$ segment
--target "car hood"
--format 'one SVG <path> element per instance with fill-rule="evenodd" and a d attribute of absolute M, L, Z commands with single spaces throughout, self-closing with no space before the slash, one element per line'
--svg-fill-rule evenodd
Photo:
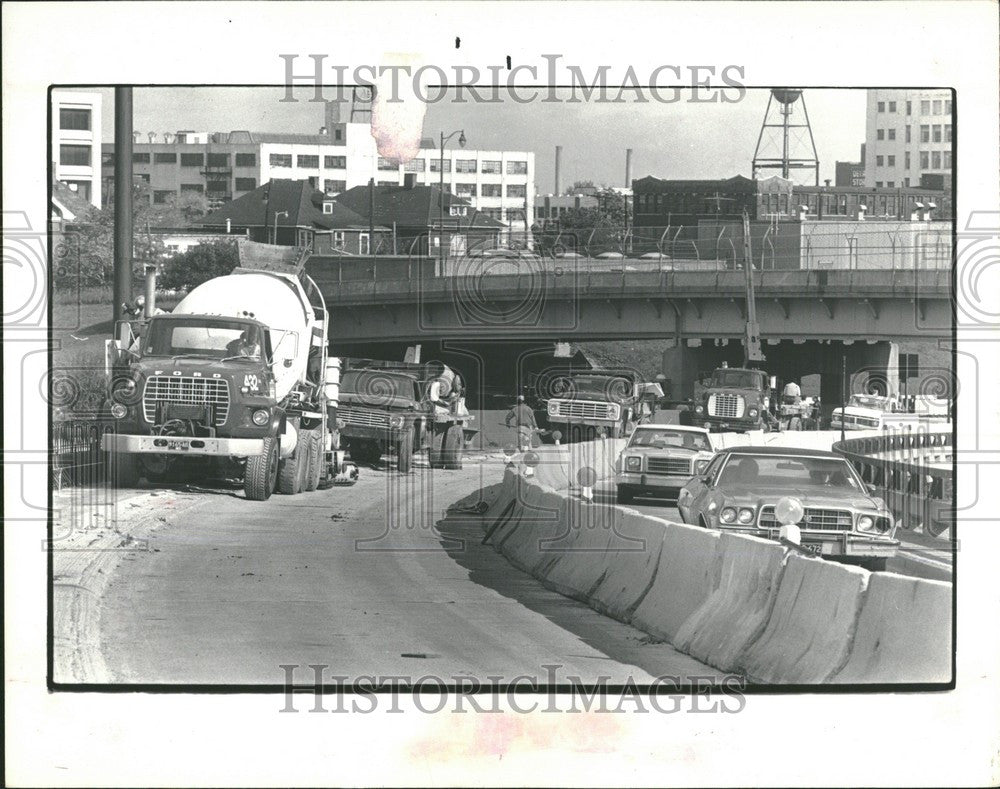
<path fill-rule="evenodd" d="M 729 487 L 721 489 L 726 501 L 759 506 L 773 505 L 782 497 L 794 497 L 800 500 L 805 507 L 826 508 L 834 509 L 847 507 L 882 511 L 885 505 L 877 499 L 862 493 L 846 491 L 842 493 L 825 491 L 817 488 L 804 486 L 798 487 L 793 486 L 769 487 L 749 486 L 745 488 Z"/>
<path fill-rule="evenodd" d="M 702 454 L 709 455 L 713 454 L 711 450 L 697 450 L 679 447 L 660 448 L 648 447 L 626 447 L 622 452 L 622 454 L 638 456 L 678 457 L 687 458 Z"/>
<path fill-rule="evenodd" d="M 861 416 L 879 419 L 885 412 L 875 409 L 853 406 L 848 406 L 843 408 L 840 407 L 833 409 L 832 414 L 840 414 L 845 413 L 851 416 Z"/>

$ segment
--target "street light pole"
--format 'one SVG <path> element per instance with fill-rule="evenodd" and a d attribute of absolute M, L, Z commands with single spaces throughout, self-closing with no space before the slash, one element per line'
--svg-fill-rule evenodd
<path fill-rule="evenodd" d="M 452 138 L 455 134 L 460 134 L 459 141 L 460 146 L 464 148 L 466 141 L 464 130 L 457 130 L 446 136 L 444 135 L 443 130 L 440 134 L 440 149 L 439 172 L 440 179 L 439 196 L 439 270 L 442 275 L 444 271 L 444 151 L 446 142 Z"/>

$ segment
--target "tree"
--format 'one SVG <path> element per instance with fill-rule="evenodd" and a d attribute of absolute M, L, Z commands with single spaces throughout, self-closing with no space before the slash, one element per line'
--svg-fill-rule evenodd
<path fill-rule="evenodd" d="M 238 266 L 238 250 L 232 239 L 199 244 L 165 262 L 158 283 L 162 288 L 188 291 L 210 279 L 229 274 Z"/>

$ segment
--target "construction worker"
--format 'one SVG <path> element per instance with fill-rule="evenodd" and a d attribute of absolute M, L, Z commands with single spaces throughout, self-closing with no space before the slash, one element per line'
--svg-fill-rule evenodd
<path fill-rule="evenodd" d="M 531 408 L 527 406 L 524 395 L 519 395 L 516 403 L 507 414 L 505 421 L 506 426 L 510 429 L 512 420 L 515 421 L 518 434 L 518 444 L 520 451 L 525 451 L 531 448 L 533 435 L 538 429 L 534 414 Z"/>

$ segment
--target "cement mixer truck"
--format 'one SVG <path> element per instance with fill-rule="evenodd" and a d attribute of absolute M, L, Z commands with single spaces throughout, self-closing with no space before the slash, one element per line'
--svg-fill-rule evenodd
<path fill-rule="evenodd" d="M 329 318 L 325 303 L 315 283 L 302 271 L 306 255 L 292 248 L 292 252 L 240 241 L 240 266 L 229 275 L 214 278 L 194 288 L 169 314 L 156 314 L 147 288 L 146 320 L 120 325 L 108 347 L 109 411 L 116 428 L 101 439 L 117 487 L 131 487 L 143 476 L 150 480 L 166 479 L 177 462 L 198 461 L 218 465 L 242 477 L 246 499 L 267 500 L 274 490 L 292 495 L 331 484 L 354 482 L 358 468 L 345 463 L 340 447 L 337 418 L 340 360 L 327 354 Z"/>

